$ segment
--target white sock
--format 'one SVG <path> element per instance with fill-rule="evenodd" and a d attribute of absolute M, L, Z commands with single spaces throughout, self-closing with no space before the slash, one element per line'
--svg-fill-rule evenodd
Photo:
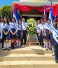
<path fill-rule="evenodd" d="M 53 46 L 52 48 L 52 53 L 54 53 L 54 49 L 55 50 Z"/>

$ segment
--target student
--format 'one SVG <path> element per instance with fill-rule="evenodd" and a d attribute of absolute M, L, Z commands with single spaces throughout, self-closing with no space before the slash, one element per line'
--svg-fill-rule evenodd
<path fill-rule="evenodd" d="M 20 19 L 18 23 L 18 27 L 17 38 L 17 47 L 21 47 L 21 38 L 22 26 L 21 20 Z"/>
<path fill-rule="evenodd" d="M 12 19 L 12 22 L 8 23 L 11 25 L 9 25 L 10 33 L 11 44 L 11 48 L 14 49 L 15 47 L 16 36 L 18 29 L 17 31 L 17 26 L 18 26 L 16 22 L 14 16 Z"/>
<path fill-rule="evenodd" d="M 40 44 L 43 48 L 43 38 L 44 26 L 43 21 L 42 19 L 40 25 L 39 23 L 40 33 L 40 38 L 39 36 L 40 40 Z"/>
<path fill-rule="evenodd" d="M 2 18 L 0 18 L 0 47 L 2 47 L 2 26 L 3 22 L 2 24 Z"/>
<path fill-rule="evenodd" d="M 50 43 L 50 20 L 48 19 L 46 24 L 44 25 L 45 37 L 45 41 L 44 45 L 46 48 L 47 49 L 51 48 Z"/>
<path fill-rule="evenodd" d="M 37 24 L 36 31 L 37 35 L 37 39 L 40 32 L 40 28 L 39 27 L 40 21 L 38 19 Z M 39 42 L 39 39 L 38 40 Z"/>
<path fill-rule="evenodd" d="M 27 23 L 25 22 L 25 18 L 22 18 L 22 32 L 23 36 L 22 34 L 21 45 L 22 45 L 24 39 L 24 46 L 26 46 L 27 36 Z"/>
<path fill-rule="evenodd" d="M 54 43 L 53 32 L 54 27 L 55 27 L 56 23 L 55 20 L 54 21 L 53 20 L 51 25 L 50 23 L 50 41 L 52 52 L 52 56 L 54 56 L 54 49 L 55 51 L 54 47 Z M 54 23 L 55 23 L 54 25 L 53 23 Z"/>
<path fill-rule="evenodd" d="M 1 28 L 2 26 L 3 28 L 3 18 L 0 18 L 0 24 L 1 26 L 0 28 L 3 29 Z M 4 47 L 3 44 L 3 39 L 2 35 L 4 33 L 0 32 L 3 33 L 1 34 L 2 40 L 1 38 L 2 45 L 2 49 Z"/>
<path fill-rule="evenodd" d="M 52 30 L 53 28 L 52 36 L 53 34 L 53 41 L 54 47 L 55 59 L 56 63 L 58 63 L 58 35 L 57 24 L 54 20 L 52 24 L 53 24 Z"/>
<path fill-rule="evenodd" d="M 39 42 L 39 45 L 41 45 L 41 41 L 40 43 L 41 40 L 40 39 L 40 30 L 41 32 L 40 27 L 40 20 L 38 20 L 37 23 L 38 24 L 36 28 L 37 37 Z"/>
<path fill-rule="evenodd" d="M 2 29 L 3 33 L 3 35 L 4 43 L 3 41 L 4 45 L 4 49 L 9 49 L 8 43 L 9 35 L 9 25 L 8 20 L 5 16 L 3 24 L 3 31 Z"/>

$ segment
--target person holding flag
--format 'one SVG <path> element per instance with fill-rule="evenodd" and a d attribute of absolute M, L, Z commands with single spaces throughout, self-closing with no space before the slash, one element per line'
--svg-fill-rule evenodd
<path fill-rule="evenodd" d="M 52 35 L 50 36 L 51 38 L 51 40 L 54 46 L 53 47 L 55 58 L 55 62 L 58 63 L 58 33 L 57 26 L 56 17 L 54 20 L 54 17 L 52 7 L 52 2 L 51 0 L 50 10 L 49 17 L 51 21 L 51 25 L 50 28 Z"/>
<path fill-rule="evenodd" d="M 54 49 L 53 38 L 52 33 L 53 35 L 53 29 L 51 27 L 53 27 L 53 21 L 55 21 L 55 17 L 54 17 L 52 5 L 52 1 L 51 0 L 50 8 L 49 17 L 51 25 L 50 24 L 50 40 L 52 47 L 52 54 L 54 57 Z"/>
<path fill-rule="evenodd" d="M 54 46 L 54 50 L 55 60 L 57 64 L 58 62 L 58 33 L 57 26 L 57 22 L 53 21 L 52 25 L 53 24 L 52 28 L 51 26 L 52 32 L 52 42 Z"/>
<path fill-rule="evenodd" d="M 50 19 L 47 19 L 47 22 L 44 26 L 44 38 L 45 36 L 44 44 L 44 48 L 45 46 L 47 50 L 48 49 L 51 48 L 50 43 Z"/>

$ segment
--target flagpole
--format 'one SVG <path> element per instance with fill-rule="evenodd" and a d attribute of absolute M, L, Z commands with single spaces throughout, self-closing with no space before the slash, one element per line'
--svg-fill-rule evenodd
<path fill-rule="evenodd" d="M 46 0 L 44 0 L 44 25 L 46 22 Z"/>
<path fill-rule="evenodd" d="M 51 7 L 52 5 L 52 0 L 51 2 L 50 5 L 51 3 L 50 7 L 53 8 Z M 52 25 L 52 21 L 51 19 L 51 23 Z"/>
<path fill-rule="evenodd" d="M 52 25 L 52 21 L 54 20 L 54 16 L 53 12 L 52 3 L 54 1 L 51 0 L 50 3 L 50 7 L 49 18 Z"/>

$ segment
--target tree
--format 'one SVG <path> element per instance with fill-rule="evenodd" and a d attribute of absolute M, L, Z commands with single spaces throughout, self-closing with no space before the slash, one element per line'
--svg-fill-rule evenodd
<path fill-rule="evenodd" d="M 1 13 L 2 13 L 2 17 L 4 17 L 11 18 L 12 14 L 12 6 L 4 6 L 3 8 L 2 6 Z"/>
<path fill-rule="evenodd" d="M 1 7 L 0 9 L 0 18 L 2 14 L 1 11 Z"/>

